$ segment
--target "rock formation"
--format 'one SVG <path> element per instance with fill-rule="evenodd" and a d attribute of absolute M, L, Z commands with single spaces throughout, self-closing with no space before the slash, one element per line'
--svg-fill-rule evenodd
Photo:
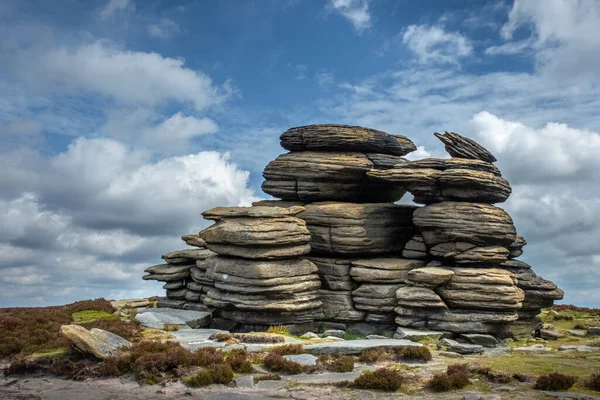
<path fill-rule="evenodd" d="M 341 125 L 311 125 L 290 129 L 281 135 L 281 146 L 289 151 L 270 162 L 264 170 L 263 191 L 282 200 L 265 200 L 254 203 L 252 207 L 218 207 L 203 213 L 204 218 L 215 222 L 197 235 L 182 236 L 183 241 L 196 248 L 163 255 L 166 264 L 149 267 L 144 278 L 164 281 L 170 306 L 189 307 L 198 304 L 215 310 L 213 317 L 236 322 L 241 329 L 263 329 L 270 325 L 315 323 L 335 329 L 369 326 L 369 332 L 390 333 L 390 329 L 426 329 L 454 334 L 492 334 L 499 337 L 530 335 L 538 326 L 540 309 L 549 306 L 564 294 L 556 285 L 536 275 L 528 264 L 514 259 L 522 255 L 526 241 L 517 232 L 508 213 L 494 204 L 507 201 L 512 189 L 495 164 L 496 158 L 481 145 L 456 133 L 436 134 L 452 158 L 409 161 L 401 157 L 417 149 L 408 138 L 361 127 Z M 421 206 L 395 204 L 408 191 Z"/>

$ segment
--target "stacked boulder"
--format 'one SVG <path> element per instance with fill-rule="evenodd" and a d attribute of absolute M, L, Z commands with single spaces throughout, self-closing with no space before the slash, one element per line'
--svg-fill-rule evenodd
<path fill-rule="evenodd" d="M 302 257 L 310 251 L 310 234 L 304 221 L 295 215 L 303 211 L 303 207 L 256 207 L 218 207 L 202 213 L 205 219 L 214 220 L 215 224 L 200 232 L 200 237 L 216 255 L 206 259 L 206 278 L 214 282 L 214 287 L 208 290 L 203 303 L 218 310 L 220 317 L 248 326 L 254 330 L 274 325 L 297 324 L 314 321 L 323 317 L 318 289 L 321 285 L 316 266 Z"/>
<path fill-rule="evenodd" d="M 177 308 L 199 308 L 187 303 L 201 303 L 206 291 L 206 286 L 212 283 L 197 280 L 199 270 L 198 265 L 203 265 L 206 259 L 214 253 L 206 248 L 205 243 L 198 241 L 193 245 L 197 248 L 191 249 L 187 249 L 171 252 L 163 255 L 162 258 L 166 263 L 152 266 L 144 270 L 149 274 L 143 276 L 143 280 L 155 280 L 165 282 L 164 289 L 166 289 L 166 299 L 159 299 L 161 305 Z M 185 239 L 191 235 L 181 237 L 187 243 Z"/>
<path fill-rule="evenodd" d="M 403 285 L 408 270 L 425 265 L 419 260 L 404 260 L 401 256 L 405 244 L 413 235 L 412 215 L 415 206 L 392 204 L 405 194 L 405 189 L 367 176 L 369 170 L 384 170 L 406 162 L 403 156 L 415 150 L 415 146 L 408 138 L 366 128 L 342 125 L 312 125 L 289 129 L 281 137 L 281 146 L 291 152 L 280 156 L 265 167 L 263 190 L 283 201 L 260 201 L 254 205 L 302 204 L 306 210 L 296 215 L 305 221 L 310 234 L 311 253 L 305 256 L 317 266 L 322 285 L 319 292 L 323 303 L 324 320 L 332 323 L 332 327 L 344 328 L 365 322 L 381 328 L 374 329 L 379 332 L 394 324 L 395 291 Z"/>
<path fill-rule="evenodd" d="M 393 169 L 381 170 L 373 169 L 367 174 L 371 177 L 404 188 L 414 196 L 414 202 L 427 204 L 412 213 L 416 234 L 405 247 L 403 256 L 429 261 L 425 268 L 412 269 L 407 276 L 408 286 L 397 290 L 398 305 L 396 321 L 400 327 L 419 328 L 446 331 L 458 334 L 471 333 L 492 333 L 499 336 L 511 336 L 510 325 L 520 319 L 530 320 L 540 304 L 551 304 L 552 300 L 562 298 L 562 292 L 550 283 L 537 280 L 529 274 L 520 262 L 509 260 L 522 254 L 524 239 L 516 234 L 512 219 L 504 210 L 492 205 L 506 200 L 511 192 L 510 186 L 492 162 L 497 161 L 492 154 L 477 143 L 456 133 L 436 134 L 444 143 L 452 159 L 426 159 L 398 164 Z"/>

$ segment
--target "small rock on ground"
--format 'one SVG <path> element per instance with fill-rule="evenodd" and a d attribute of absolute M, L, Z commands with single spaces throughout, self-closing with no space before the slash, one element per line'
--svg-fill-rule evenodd
<path fill-rule="evenodd" d="M 251 375 L 245 375 L 237 378 L 235 380 L 236 387 L 241 388 L 253 388 L 255 387 L 254 382 L 254 377 Z"/>
<path fill-rule="evenodd" d="M 344 338 L 345 334 L 345 331 L 343 330 L 325 330 L 323 334 L 323 337 L 331 337 L 329 336 L 340 338 Z"/>
<path fill-rule="evenodd" d="M 294 355 L 285 355 L 284 358 L 290 361 L 295 362 L 303 366 L 313 366 L 317 364 L 318 358 L 310 354 L 298 354 Z"/>
<path fill-rule="evenodd" d="M 308 332 L 300 336 L 301 339 L 315 339 L 320 337 L 316 334 L 317 333 L 312 332 Z"/>
<path fill-rule="evenodd" d="M 499 342 L 494 336 L 483 334 L 464 334 L 460 336 L 466 339 L 471 343 L 481 345 L 485 347 L 493 347 L 497 346 Z"/>

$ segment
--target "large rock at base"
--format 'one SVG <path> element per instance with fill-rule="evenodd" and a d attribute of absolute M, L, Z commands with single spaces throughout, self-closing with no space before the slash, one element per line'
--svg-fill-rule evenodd
<path fill-rule="evenodd" d="M 285 154 L 281 155 L 267 165 L 263 173 L 265 180 L 262 185 L 263 192 L 284 200 L 311 202 L 319 201 L 374 202 L 393 202 L 401 199 L 405 192 L 402 188 L 392 186 L 384 182 L 374 182 L 368 179 L 366 172 L 372 169 L 390 168 L 394 165 L 406 161 L 400 157 L 391 155 L 336 152 L 324 152 L 305 151 Z"/>
<path fill-rule="evenodd" d="M 420 230 L 428 249 L 440 243 L 461 242 L 472 243 L 481 246 L 493 245 L 504 246 L 509 246 L 515 241 L 516 233 L 511 217 L 503 209 L 486 204 L 477 203 L 457 202 L 445 201 L 416 209 L 413 214 L 413 222 Z"/>
<path fill-rule="evenodd" d="M 358 282 L 375 283 L 403 283 L 407 280 L 408 272 L 413 269 L 425 267 L 425 262 L 418 260 L 414 260 L 399 258 L 376 258 L 370 259 L 355 260 L 351 263 L 352 267 L 350 270 L 350 274 L 354 280 Z"/>
<path fill-rule="evenodd" d="M 323 305 L 322 307 L 324 315 L 324 319 L 330 321 L 339 321 L 344 322 L 357 321 L 361 321 L 365 319 L 366 313 L 355 309 L 352 297 L 352 293 L 349 291 L 341 291 L 319 290 L 319 295 Z"/>
<path fill-rule="evenodd" d="M 412 214 L 416 207 L 407 205 L 383 204 L 365 204 L 330 202 L 307 204 L 306 210 L 297 216 L 305 220 L 311 236 L 311 256 L 322 254 L 344 255 L 349 256 L 379 254 L 402 251 L 404 245 L 413 235 Z"/>
<path fill-rule="evenodd" d="M 399 306 L 394 310 L 398 315 L 396 319 L 396 323 L 401 326 L 422 329 L 428 329 L 438 331 L 446 331 L 460 334 L 465 333 L 472 333 L 493 334 L 501 338 L 510 336 L 510 327 L 518 318 L 518 314 L 513 311 L 494 311 L 472 310 L 449 309 L 445 310 L 439 309 L 433 309 L 415 308 L 408 306 Z"/>
<path fill-rule="evenodd" d="M 414 143 L 405 136 L 393 135 L 377 130 L 355 126 L 332 124 L 320 124 L 290 128 L 280 136 L 281 146 L 285 149 L 291 151 L 340 151 L 378 153 L 403 156 L 417 149 Z"/>
<path fill-rule="evenodd" d="M 353 287 L 353 283 L 350 274 L 351 263 L 352 259 L 344 259 L 324 257 L 317 257 L 309 255 L 305 258 L 317 266 L 318 270 L 318 274 L 322 282 L 322 288 L 335 291 L 350 291 Z"/>
<path fill-rule="evenodd" d="M 244 324 L 254 324 L 270 326 L 292 324 L 300 324 L 324 319 L 324 314 L 320 308 L 302 311 L 290 312 L 275 312 L 236 310 L 221 310 L 220 314 L 222 318 L 238 322 Z"/>
<path fill-rule="evenodd" d="M 123 348 L 127 348 L 131 347 L 131 343 L 125 339 L 112 333 L 101 329 L 93 328 L 90 331 L 78 325 L 63 325 L 60 329 L 60 334 L 64 337 L 80 352 L 91 355 L 97 358 L 102 359 L 115 355 Z"/>
<path fill-rule="evenodd" d="M 322 303 L 319 297 L 318 291 L 314 289 L 282 295 L 276 295 L 260 293 L 249 294 L 230 292 L 214 288 L 208 290 L 207 295 L 203 302 L 208 306 L 211 306 L 219 309 L 276 312 L 294 312 L 315 309 L 321 307 Z"/>
<path fill-rule="evenodd" d="M 359 354 L 363 351 L 367 350 L 380 348 L 384 349 L 388 348 L 392 348 L 400 346 L 409 346 L 422 347 L 422 344 L 407 340 L 389 339 L 372 339 L 368 340 L 353 340 L 305 345 L 304 349 L 307 353 L 316 355 L 329 354 L 336 354 L 352 355 Z"/>
<path fill-rule="evenodd" d="M 476 142 L 457 133 L 451 132 L 445 132 L 445 134 L 435 133 L 433 134 L 444 143 L 446 151 L 453 157 L 480 160 L 491 163 L 498 161 L 488 150 Z"/>

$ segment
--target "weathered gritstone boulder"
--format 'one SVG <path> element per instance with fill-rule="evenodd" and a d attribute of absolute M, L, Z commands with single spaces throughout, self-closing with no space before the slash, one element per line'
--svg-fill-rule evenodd
<path fill-rule="evenodd" d="M 185 235 L 180 238 L 188 245 L 193 247 L 206 248 L 206 242 L 202 239 L 199 238 L 198 234 L 192 234 L 188 235 Z"/>
<path fill-rule="evenodd" d="M 145 271 L 149 274 L 142 277 L 145 280 L 154 280 L 166 282 L 171 282 L 182 281 L 190 276 L 190 270 L 193 266 L 193 264 L 185 265 L 179 265 L 159 264 L 161 265 L 156 265 L 146 268 Z"/>
<path fill-rule="evenodd" d="M 364 284 L 352 292 L 352 298 L 355 308 L 362 311 L 381 314 L 388 313 L 392 313 L 397 304 L 396 291 L 405 285 L 401 284 L 395 284 L 391 285 L 387 284 Z"/>
<path fill-rule="evenodd" d="M 365 319 L 366 315 L 365 311 L 358 311 L 354 306 L 352 292 L 348 291 L 319 290 L 319 297 L 323 304 L 322 308 L 324 315 L 324 319 L 328 321 L 337 321 L 344 322 L 361 321 Z"/>
<path fill-rule="evenodd" d="M 492 164 L 477 160 L 454 158 L 449 160 L 441 159 L 428 159 L 405 162 L 388 169 L 372 170 L 367 173 L 369 177 L 404 188 L 413 195 L 416 203 L 428 204 L 447 200 L 492 203 L 504 202 L 511 195 L 511 188 L 509 184 L 501 175 L 498 169 Z"/>
<path fill-rule="evenodd" d="M 515 311 L 521 308 L 524 297 L 523 291 L 517 287 L 516 278 L 509 272 L 501 269 L 471 268 L 452 268 L 454 275 L 449 282 L 435 290 L 450 308 L 477 310 Z"/>
<path fill-rule="evenodd" d="M 405 243 L 413 236 L 412 215 L 415 206 L 388 204 L 366 204 L 330 202 L 307 204 L 304 212 L 297 215 L 304 220 L 311 236 L 311 256 L 318 254 L 329 254 L 350 256 L 392 253 L 402 251 Z"/>
<path fill-rule="evenodd" d="M 323 311 L 320 308 L 310 309 L 311 310 L 288 312 L 274 312 L 258 311 L 254 312 L 245 310 L 221 310 L 220 314 L 222 318 L 234 321 L 243 324 L 248 324 L 263 325 L 265 330 L 267 330 L 269 326 L 292 324 L 301 324 L 324 319 Z"/>
<path fill-rule="evenodd" d="M 511 323 L 514 323 L 518 318 L 517 312 L 504 312 L 464 310 L 456 309 L 437 309 L 415 308 L 403 306 L 399 306 L 395 310 L 398 315 L 396 319 L 396 323 L 401 326 L 419 329 L 428 329 L 436 331 L 443 331 L 457 333 L 480 333 L 485 334 L 490 333 L 502 338 L 510 335 L 509 328 Z"/>
<path fill-rule="evenodd" d="M 495 245 L 508 247 L 516 240 L 516 232 L 511 217 L 502 209 L 488 204 L 444 201 L 416 209 L 413 214 L 413 222 L 421 232 L 428 249 L 440 243 L 465 242 L 482 246 Z"/>
<path fill-rule="evenodd" d="M 310 252 L 309 240 L 310 234 L 303 220 L 292 216 L 302 211 L 303 207 L 294 207 L 286 209 L 277 207 L 232 207 L 228 208 L 219 208 L 206 211 L 202 215 L 207 219 L 212 219 L 217 222 L 200 233 L 200 237 L 205 240 L 209 249 L 219 254 L 248 258 L 263 259 L 273 259 L 295 257 Z"/>
<path fill-rule="evenodd" d="M 407 280 L 408 272 L 413 269 L 425 267 L 425 262 L 419 260 L 415 260 L 399 258 L 375 258 L 369 259 L 356 260 L 352 262 L 352 266 L 350 270 L 350 274 L 355 281 L 367 283 L 403 283 Z"/>
<path fill-rule="evenodd" d="M 203 260 L 210 256 L 216 254 L 211 251 L 204 248 L 199 248 L 197 249 L 187 249 L 171 252 L 166 254 L 162 256 L 162 259 L 169 264 L 174 265 L 195 263 L 196 260 Z"/>
<path fill-rule="evenodd" d="M 323 257 L 315 257 L 310 255 L 305 258 L 317 266 L 319 276 L 321 280 L 323 289 L 338 291 L 350 291 L 353 287 L 353 283 L 350 274 L 351 262 L 354 259 L 346 259 Z"/>
<path fill-rule="evenodd" d="M 498 161 L 490 152 L 478 143 L 457 133 L 451 132 L 445 132 L 445 134 L 435 133 L 433 134 L 444 143 L 445 149 L 452 157 L 481 160 L 491 163 Z"/>
<path fill-rule="evenodd" d="M 284 154 L 269 163 L 263 173 L 265 180 L 262 185 L 263 191 L 275 197 L 286 200 L 310 202 L 319 201 L 376 202 L 393 202 L 401 199 L 404 194 L 405 190 L 395 185 L 390 185 L 385 182 L 376 182 L 369 179 L 366 173 L 373 169 L 382 169 L 389 168 L 406 161 L 398 156 L 369 153 L 353 153 L 304 151 Z"/>
<path fill-rule="evenodd" d="M 412 286 L 405 286 L 399 288 L 396 292 L 397 303 L 400 307 L 404 307 L 428 309 L 447 309 L 448 307 L 437 293 L 433 290 L 429 288 Z"/>
<path fill-rule="evenodd" d="M 290 312 L 301 311 L 320 308 L 322 304 L 317 290 L 309 290 L 305 291 L 271 295 L 266 293 L 256 294 L 235 293 L 214 288 L 208 291 L 205 303 L 210 306 L 224 310 L 246 310 L 253 311 Z"/>
<path fill-rule="evenodd" d="M 508 247 L 509 253 L 509 259 L 513 259 L 518 257 L 522 255 L 524 253 L 523 252 L 522 248 L 527 244 L 526 240 L 520 235 L 517 234 L 516 237 L 515 241 Z"/>
<path fill-rule="evenodd" d="M 432 256 L 453 262 L 459 264 L 499 264 L 508 260 L 509 250 L 506 248 L 498 245 L 480 247 L 471 243 L 463 242 L 451 242 L 449 243 L 440 243 L 430 248 L 429 252 Z"/>
<path fill-rule="evenodd" d="M 297 127 L 292 128 L 283 133 L 280 138 L 282 148 L 291 151 L 351 151 L 388 154 L 402 156 L 416 150 L 414 143 L 406 137 L 398 135 L 391 135 L 381 131 L 355 126 L 332 124 L 322 124 Z"/>
<path fill-rule="evenodd" d="M 518 313 L 525 315 L 527 311 L 533 311 L 536 315 L 540 313 L 542 308 L 551 307 L 556 300 L 561 300 L 565 293 L 552 282 L 542 278 L 535 273 L 528 264 L 517 260 L 510 260 L 498 266 L 513 273 L 517 281 L 517 286 L 524 291 L 525 298 L 521 309 Z"/>
<path fill-rule="evenodd" d="M 410 259 L 426 259 L 430 256 L 428 256 L 427 248 L 421 235 L 414 235 L 406 244 L 402 253 L 402 257 Z"/>
<path fill-rule="evenodd" d="M 423 268 L 419 268 L 409 271 L 407 275 L 407 282 L 415 286 L 434 287 L 444 284 L 451 280 L 454 275 L 454 272 L 446 268 L 432 267 L 425 267 Z"/>

